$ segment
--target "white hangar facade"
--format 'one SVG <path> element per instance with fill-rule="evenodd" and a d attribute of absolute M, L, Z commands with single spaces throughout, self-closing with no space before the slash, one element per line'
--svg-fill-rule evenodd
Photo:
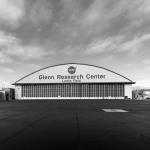
<path fill-rule="evenodd" d="M 63 64 L 52 66 L 47 67 L 36 71 L 22 78 L 14 83 L 16 91 L 16 99 L 22 100 L 23 99 L 117 99 L 132 98 L 132 84 L 134 84 L 134 82 L 126 77 L 108 69 L 101 67 L 87 64 L 75 63 L 66 63 L 68 64 Z"/>

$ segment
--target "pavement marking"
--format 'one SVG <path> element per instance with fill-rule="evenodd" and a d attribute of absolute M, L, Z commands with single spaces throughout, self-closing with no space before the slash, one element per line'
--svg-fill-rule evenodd
<path fill-rule="evenodd" d="M 76 123 L 77 135 L 77 141 L 79 145 L 80 139 L 80 132 L 79 119 L 78 113 L 76 111 Z"/>
<path fill-rule="evenodd" d="M 103 111 L 108 112 L 130 112 L 122 109 L 121 109 L 102 109 Z"/>

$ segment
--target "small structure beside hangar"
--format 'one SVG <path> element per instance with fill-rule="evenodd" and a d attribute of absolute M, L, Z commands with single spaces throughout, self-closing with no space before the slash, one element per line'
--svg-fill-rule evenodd
<path fill-rule="evenodd" d="M 15 100 L 15 89 L 11 88 L 2 88 L 0 91 L 0 101 L 8 101 Z"/>

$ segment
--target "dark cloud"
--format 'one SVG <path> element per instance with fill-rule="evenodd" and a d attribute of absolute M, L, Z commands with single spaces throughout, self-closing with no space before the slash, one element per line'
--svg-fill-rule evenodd
<path fill-rule="evenodd" d="M 14 2 L 11 0 L 0 0 L 1 4 L 0 9 L 0 52 L 1 64 L 5 65 L 13 62 L 17 64 L 19 62 L 25 61 L 27 65 L 33 63 L 41 66 L 49 63 L 53 64 L 71 61 L 78 62 L 78 61 L 88 63 L 101 64 L 113 67 L 122 70 L 121 65 L 126 65 L 125 68 L 138 68 L 137 73 L 140 67 L 144 67 L 139 64 L 140 60 L 147 60 L 150 53 L 149 49 L 150 37 L 150 22 L 149 18 L 150 14 L 150 0 L 133 0 L 135 1 L 127 0 L 14 0 Z M 24 59 L 19 59 L 25 55 Z"/>

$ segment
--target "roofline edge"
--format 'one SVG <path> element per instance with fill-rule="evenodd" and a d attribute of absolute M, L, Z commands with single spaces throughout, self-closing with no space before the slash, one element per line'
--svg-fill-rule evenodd
<path fill-rule="evenodd" d="M 95 65 L 88 64 L 84 63 L 64 63 L 62 64 L 54 65 L 45 67 L 37 70 L 33 72 L 26 75 L 18 80 L 14 83 L 11 85 L 14 85 L 18 82 L 31 75 L 42 70 L 53 67 L 64 65 L 73 64 L 82 65 L 91 66 L 99 68 L 104 69 L 111 72 L 116 74 L 130 81 L 130 82 L 134 82 L 132 80 L 126 77 L 125 76 L 118 73 L 114 71 L 110 70 L 106 68 Z"/>

